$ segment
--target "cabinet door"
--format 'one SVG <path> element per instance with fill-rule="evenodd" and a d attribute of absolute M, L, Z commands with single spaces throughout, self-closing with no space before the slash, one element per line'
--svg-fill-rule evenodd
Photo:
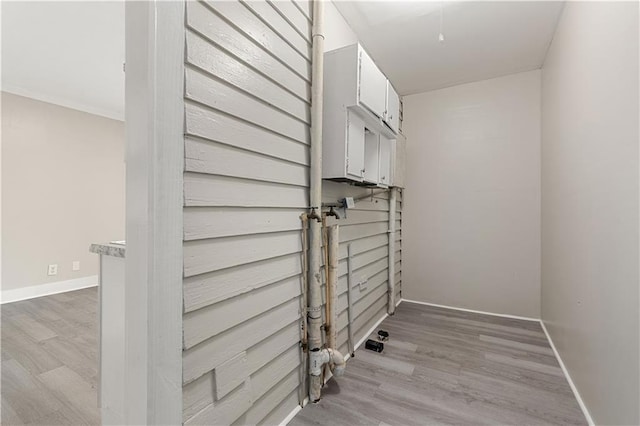
<path fill-rule="evenodd" d="M 381 135 L 380 138 L 379 161 L 379 173 L 380 177 L 379 181 L 381 185 L 388 186 L 392 184 L 392 178 L 391 174 L 392 172 L 393 152 L 394 140 L 390 139 L 383 135 Z"/>
<path fill-rule="evenodd" d="M 379 184 L 379 147 L 380 137 L 378 133 L 367 129 L 365 131 L 365 149 L 364 156 L 365 160 L 364 169 L 365 167 L 364 176 L 364 180 L 369 183 L 375 184 Z"/>
<path fill-rule="evenodd" d="M 356 180 L 362 180 L 364 171 L 364 155 L 365 133 L 365 128 L 364 121 L 355 113 L 347 111 L 347 130 L 346 141 L 347 145 L 346 150 L 346 170 L 348 176 L 359 178 Z"/>
<path fill-rule="evenodd" d="M 386 89 L 387 79 L 363 49 L 359 49 L 359 75 L 358 98 L 359 102 L 377 116 L 383 118 L 386 106 Z"/>
<path fill-rule="evenodd" d="M 399 124 L 399 116 L 400 102 L 399 97 L 397 93 L 389 81 L 387 81 L 386 90 L 386 106 L 385 121 L 394 132 L 398 134 Z"/>

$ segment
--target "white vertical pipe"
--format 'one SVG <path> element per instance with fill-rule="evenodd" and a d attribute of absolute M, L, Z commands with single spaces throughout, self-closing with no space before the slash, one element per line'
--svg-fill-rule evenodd
<path fill-rule="evenodd" d="M 388 261 L 388 314 L 392 316 L 395 312 L 395 231 L 396 213 L 397 191 L 395 187 L 390 188 L 389 207 L 388 244 L 389 248 Z"/>
<path fill-rule="evenodd" d="M 320 215 L 322 184 L 322 125 L 323 103 L 323 67 L 324 37 L 323 32 L 324 6 L 322 0 L 313 0 L 312 52 L 311 132 L 310 185 L 310 207 L 315 210 L 316 214 Z M 310 364 L 309 379 L 309 400 L 315 402 L 319 400 L 322 383 L 322 379 L 319 369 L 314 367 L 315 353 L 321 350 L 321 328 L 322 324 L 321 307 L 322 303 L 321 288 L 321 226 L 318 220 L 310 220 L 309 275 L 308 283 L 309 285 L 307 314 L 308 318 L 308 337 Z"/>
<path fill-rule="evenodd" d="M 348 258 L 347 262 L 348 270 L 347 288 L 348 308 L 348 350 L 353 358 L 355 350 L 354 346 L 355 344 L 353 334 L 353 322 L 354 318 L 353 309 L 353 297 L 352 293 L 353 277 L 353 256 L 351 244 L 348 244 L 347 249 L 347 254 Z"/>
<path fill-rule="evenodd" d="M 308 304 L 308 245 L 308 216 L 306 212 L 301 215 L 302 227 L 302 286 L 301 293 L 302 297 L 301 310 L 303 313 L 302 317 L 301 338 L 302 355 L 301 370 L 301 384 L 299 388 L 299 405 L 303 406 L 307 389 L 306 391 L 308 361 L 307 357 L 308 349 L 308 331 L 306 311 Z"/>
<path fill-rule="evenodd" d="M 327 282 L 327 292 L 328 296 L 327 300 L 328 314 L 326 330 L 327 334 L 327 348 L 337 349 L 337 312 L 336 308 L 337 304 L 337 289 L 338 267 L 339 237 L 339 229 L 338 225 L 333 225 L 328 228 L 327 246 L 329 257 L 329 264 Z"/>

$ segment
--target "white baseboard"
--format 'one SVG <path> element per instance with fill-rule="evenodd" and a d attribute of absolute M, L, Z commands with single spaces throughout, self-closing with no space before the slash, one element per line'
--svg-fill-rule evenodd
<path fill-rule="evenodd" d="M 52 282 L 38 285 L 6 290 L 1 290 L 0 303 L 2 304 L 35 298 L 55 294 L 97 286 L 99 281 L 98 275 L 91 276 L 63 281 Z"/>
<path fill-rule="evenodd" d="M 386 312 L 366 333 L 363 338 L 358 341 L 354 347 L 354 352 L 362 345 L 381 323 L 389 316 Z M 280 426 L 286 426 L 304 406 L 306 406 L 309 401 L 308 397 L 304 399 L 302 404 L 295 407 L 285 418 L 280 424 Z M 325 384 L 332 376 L 330 371 L 328 375 L 325 379 Z M 351 356 L 351 353 L 345 355 L 345 361 L 349 360 Z M 401 299 L 396 303 L 396 307 L 401 303 L 403 299 Z"/>
<path fill-rule="evenodd" d="M 417 301 L 402 298 L 397 302 L 396 307 L 403 302 L 413 303 L 450 309 L 494 316 L 508 318 L 539 322 L 544 332 L 564 374 L 583 413 L 587 421 L 590 426 L 596 426 L 572 379 L 561 358 L 545 326 L 544 322 L 540 319 L 487 312 L 454 307 Z M 375 330 L 389 315 L 386 312 L 367 332 L 363 338 L 354 346 L 354 351 L 364 343 L 367 339 Z M 282 422 L 279 426 L 286 426 L 295 416 L 308 402 L 308 397 L 303 402 L 302 406 L 296 406 Z M 344 360 L 348 360 L 352 354 L 347 354 Z"/>
<path fill-rule="evenodd" d="M 382 322 L 389 316 L 386 312 L 365 334 L 362 339 L 359 340 L 354 346 L 354 352 L 362 345 Z M 347 355 L 350 357 L 351 353 Z"/>
<path fill-rule="evenodd" d="M 573 381 L 560 356 L 545 326 L 544 322 L 540 319 L 525 317 L 502 314 L 473 310 L 461 308 L 418 301 L 406 299 L 401 299 L 401 301 L 406 302 L 444 308 L 467 312 L 489 315 L 500 317 L 510 318 L 531 321 L 539 322 L 556 357 L 560 366 L 587 421 L 590 426 L 594 426 L 595 424 Z"/>
<path fill-rule="evenodd" d="M 466 312 L 475 313 L 494 316 L 506 318 L 523 320 L 530 321 L 540 322 L 540 318 L 525 317 L 505 314 L 501 314 L 483 311 L 462 308 L 444 305 L 430 303 L 413 300 L 403 298 L 402 301 L 411 303 L 424 305 L 443 308 Z"/>
<path fill-rule="evenodd" d="M 576 387 L 570 375 L 563 362 L 561 357 L 554 344 L 552 339 L 545 326 L 544 322 L 540 319 L 540 323 L 553 351 L 566 378 L 582 411 L 587 421 L 590 426 L 594 426 L 595 424 L 589 412 Z"/>
<path fill-rule="evenodd" d="M 299 413 L 302 409 L 308 402 L 308 396 L 303 402 L 302 407 L 301 405 L 297 405 L 287 416 L 280 424 L 279 426 L 286 426 L 295 416 L 295 415 Z"/>
<path fill-rule="evenodd" d="M 389 317 L 388 313 L 385 313 L 366 333 L 363 338 L 358 341 L 354 346 L 354 352 L 358 349 L 379 326 L 385 319 Z M 344 359 L 347 360 L 351 357 L 351 354 L 347 354 Z M 396 307 L 404 300 L 402 299 L 401 299 L 396 303 Z"/>

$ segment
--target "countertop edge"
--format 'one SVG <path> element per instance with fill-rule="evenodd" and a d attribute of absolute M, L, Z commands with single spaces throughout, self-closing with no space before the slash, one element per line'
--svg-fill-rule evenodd
<path fill-rule="evenodd" d="M 89 248 L 90 252 L 102 255 L 106 255 L 116 257 L 125 258 L 126 250 L 126 246 L 106 243 L 104 244 L 91 244 Z"/>

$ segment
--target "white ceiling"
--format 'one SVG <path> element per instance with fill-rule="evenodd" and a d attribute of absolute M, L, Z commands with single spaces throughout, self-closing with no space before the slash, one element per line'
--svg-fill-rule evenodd
<path fill-rule="evenodd" d="M 542 64 L 562 8 L 562 2 L 500 2 L 416 1 L 335 1 L 336 6 L 374 59 L 400 92 L 404 95 L 539 68 Z M 117 119 L 124 118 L 124 4 L 119 1 L 92 2 L 87 1 L 6 2 L 2 3 L 2 90 Z M 441 8 L 443 12 L 444 43 L 438 41 Z"/>
<path fill-rule="evenodd" d="M 402 95 L 417 93 L 469 82 L 482 80 L 541 67 L 562 9 L 563 2 L 547 1 L 480 2 L 438 1 L 338 1 L 333 2 L 372 57 Z M 441 10 L 444 42 L 439 42 Z"/>
<path fill-rule="evenodd" d="M 57 1 L 37 2 L 18 1 L 14 2 L 2 1 L 2 90 L 92 113 L 123 120 L 124 114 L 124 76 L 123 67 L 125 46 L 124 39 L 124 3 L 117 1 L 99 2 L 79 1 L 61 2 Z"/>

